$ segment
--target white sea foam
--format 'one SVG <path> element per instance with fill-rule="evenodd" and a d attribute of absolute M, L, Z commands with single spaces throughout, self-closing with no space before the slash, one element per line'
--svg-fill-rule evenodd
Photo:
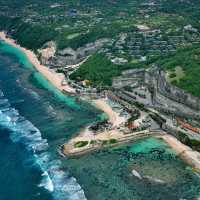
<path fill-rule="evenodd" d="M 138 171 L 137 173 L 137 171 L 133 169 L 132 171 L 132 175 L 134 175 L 136 177 L 140 179 L 142 179 L 142 177 L 139 173 Z"/>
<path fill-rule="evenodd" d="M 157 183 L 164 184 L 165 182 L 163 180 L 149 176 L 144 176 L 144 178 L 148 179 L 150 181 Z"/>
<path fill-rule="evenodd" d="M 39 94 L 31 89 L 27 88 L 26 88 L 22 86 L 24 90 L 27 90 L 32 97 L 37 100 L 41 99 L 40 98 Z"/>
<path fill-rule="evenodd" d="M 43 187 L 49 191 L 52 192 L 54 191 L 54 186 L 52 181 L 49 176 L 49 175 L 46 171 L 41 175 L 44 177 L 42 181 L 39 185 L 39 187 Z"/>
<path fill-rule="evenodd" d="M 52 158 L 51 154 L 48 152 L 48 144 L 47 140 L 42 138 L 41 132 L 29 121 L 20 115 L 17 110 L 12 108 L 8 100 L 4 96 L 4 95 L 0 90 L 0 125 L 11 130 L 10 138 L 14 142 L 19 142 L 24 144 L 25 148 L 29 151 L 33 153 L 33 157 L 37 166 L 39 167 L 42 172 L 42 180 L 39 186 L 44 188 L 51 192 L 55 199 L 62 200 L 85 200 L 86 198 L 84 192 L 80 186 L 77 182 L 75 178 L 71 177 L 65 172 L 61 168 L 61 161 L 56 159 Z"/>

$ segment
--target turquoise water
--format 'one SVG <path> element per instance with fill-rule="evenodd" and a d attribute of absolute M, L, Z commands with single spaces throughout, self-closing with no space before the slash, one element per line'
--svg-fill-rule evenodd
<path fill-rule="evenodd" d="M 77 104 L 74 98 L 65 96 L 54 88 L 44 77 L 37 72 L 20 51 L 15 49 L 4 43 L 1 43 L 0 50 L 0 144 L 1 151 L 0 162 L 0 200 L 25 200 L 40 199 L 45 200 L 58 199 L 75 200 L 73 199 L 104 200 L 150 200 L 176 200 L 183 199 L 194 200 L 199 198 L 200 194 L 200 179 L 191 169 L 176 156 L 174 151 L 170 148 L 163 141 L 153 138 L 143 139 L 128 145 L 124 145 L 116 148 L 106 149 L 76 158 L 63 158 L 58 155 L 57 150 L 58 146 L 74 135 L 84 126 L 95 121 L 100 119 L 102 113 L 87 103 L 82 101 Z M 140 179 L 131 172 L 137 172 L 141 177 Z"/>
<path fill-rule="evenodd" d="M 20 51 L 16 51 L 4 43 L 1 45 L 0 54 L 0 66 L 1 70 L 0 77 L 0 125 L 3 129 L 2 134 L 4 134 L 4 129 L 10 130 L 8 135 L 10 139 L 9 148 L 12 148 L 12 144 L 20 145 L 27 154 L 19 154 L 21 160 L 27 161 L 30 165 L 25 168 L 28 172 L 21 175 L 30 180 L 30 185 L 22 184 L 23 178 L 13 176 L 16 173 L 15 168 L 10 167 L 11 181 L 13 178 L 13 184 L 20 184 L 24 193 L 16 200 L 23 200 L 36 199 L 35 196 L 39 199 L 85 199 L 84 191 L 82 190 L 75 177 L 72 177 L 68 171 L 63 168 L 61 160 L 57 152 L 58 147 L 62 144 L 81 128 L 92 122 L 100 119 L 101 112 L 92 107 L 85 102 L 76 103 L 75 99 L 64 95 L 58 91 L 35 70 L 29 65 L 28 67 L 24 66 L 27 62 L 23 60 L 27 58 L 22 56 Z M 10 194 L 5 188 L 2 182 L 2 191 L 0 190 L 3 200 L 9 200 L 18 193 L 17 189 Z M 19 163 L 19 168 L 24 170 L 23 163 Z M 33 174 L 30 179 L 28 178 L 29 172 Z M 5 170 L 4 165 L 0 165 L 4 168 L 1 168 Z M 0 178 L 0 183 L 4 180 Z M 34 186 L 34 190 L 29 189 Z M 39 177 L 34 179 L 32 177 Z"/>
<path fill-rule="evenodd" d="M 106 149 L 83 156 L 77 159 L 70 159 L 68 162 L 68 170 L 72 172 L 73 176 L 77 177 L 81 186 L 82 186 L 88 199 L 103 200 L 119 200 L 123 199 L 130 200 L 134 199 L 137 200 L 176 200 L 183 199 L 198 200 L 200 193 L 200 180 L 198 176 L 192 172 L 191 168 L 185 165 L 164 142 L 154 138 L 149 138 L 147 139 L 143 139 L 128 145 L 124 145 L 120 147 L 111 149 Z M 140 178 L 134 175 L 136 173 L 139 174 Z M 131 172 L 134 170 L 134 174 Z"/>
<path fill-rule="evenodd" d="M 58 90 L 51 84 L 50 84 L 48 80 L 44 78 L 44 77 L 41 73 L 37 72 L 37 71 L 27 58 L 25 54 L 23 54 L 20 50 L 9 45 L 2 41 L 1 42 L 1 50 L 5 53 L 9 53 L 16 56 L 18 60 L 19 63 L 24 67 L 28 69 L 32 72 L 32 78 L 36 80 L 40 85 L 49 91 L 62 101 L 67 104 L 71 107 L 78 109 L 81 108 L 75 103 L 75 99 L 67 96 L 62 93 L 62 92 Z"/>
<path fill-rule="evenodd" d="M 149 138 L 147 143 L 147 140 L 141 140 L 140 142 L 136 143 L 132 146 L 131 147 L 129 150 L 130 152 L 137 153 L 147 153 L 153 149 L 157 148 L 158 149 L 164 149 L 167 153 L 171 154 L 175 154 L 175 151 L 173 149 L 169 148 L 169 146 L 161 139 Z"/>

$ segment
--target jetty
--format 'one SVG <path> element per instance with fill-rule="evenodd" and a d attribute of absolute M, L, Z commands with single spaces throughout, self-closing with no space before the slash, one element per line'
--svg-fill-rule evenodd
<path fill-rule="evenodd" d="M 117 130 L 110 130 L 112 131 L 103 132 L 96 135 L 87 135 L 81 134 L 77 137 L 73 138 L 61 146 L 60 152 L 62 152 L 62 157 L 63 155 L 70 156 L 78 156 L 94 151 L 109 147 L 113 147 L 128 143 L 142 138 L 153 136 L 161 136 L 162 132 L 152 132 L 148 130 L 141 131 L 129 133 L 130 134 L 126 134 L 121 131 Z"/>

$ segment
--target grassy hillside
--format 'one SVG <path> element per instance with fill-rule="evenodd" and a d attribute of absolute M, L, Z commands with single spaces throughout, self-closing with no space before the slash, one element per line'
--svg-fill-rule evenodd
<path fill-rule="evenodd" d="M 36 51 L 37 49 L 42 47 L 45 42 L 52 40 L 56 42 L 59 49 L 68 47 L 77 48 L 101 38 L 110 38 L 111 42 L 103 47 L 104 52 L 108 55 L 127 59 L 130 65 L 121 66 L 112 64 L 103 54 L 95 54 L 73 74 L 71 76 L 74 80 L 78 77 L 83 80 L 87 79 L 91 80 L 93 85 L 111 85 L 112 78 L 119 75 L 122 70 L 147 64 L 139 61 L 146 56 L 147 63 L 152 64 L 156 62 L 162 66 L 169 74 L 168 80 L 174 84 L 190 92 L 196 96 L 200 96 L 200 85 L 199 76 L 200 72 L 199 61 L 199 45 L 194 44 L 200 41 L 200 0 L 158 0 L 153 2 L 145 0 L 72 0 L 65 1 L 61 0 L 0 0 L 0 30 L 7 30 L 22 46 Z M 148 26 L 150 30 L 158 30 L 157 33 L 144 34 L 136 31 L 136 25 L 144 25 Z M 184 29 L 190 24 L 194 31 Z M 180 48 L 176 53 L 177 47 L 191 46 L 184 49 Z M 171 55 L 172 52 L 176 52 L 175 54 Z"/>
<path fill-rule="evenodd" d="M 0 3 L 0 30 L 7 30 L 22 46 L 35 50 L 39 48 L 47 41 L 52 40 L 56 41 L 59 48 L 71 47 L 76 49 L 88 43 L 93 42 L 100 38 L 107 37 L 114 38 L 119 32 L 126 31 L 130 28 L 125 27 L 115 19 L 117 13 L 124 10 L 128 11 L 127 5 L 131 0 L 122 0 L 115 2 L 104 0 L 100 1 L 86 0 L 70 0 L 66 1 L 60 0 L 55 1 L 51 0 L 44 1 L 38 0 L 19 0 L 21 1 L 13 0 L 2 0 Z M 76 33 L 77 37 L 71 38 L 69 36 Z M 132 12 L 135 8 L 131 8 Z M 138 5 L 137 0 L 135 5 Z"/>
<path fill-rule="evenodd" d="M 172 83 L 181 88 L 191 93 L 196 96 L 200 97 L 200 45 L 194 45 L 192 46 L 180 49 L 173 55 L 170 56 L 166 58 L 162 58 L 158 59 L 157 64 L 158 64 L 163 68 L 170 74 Z"/>
<path fill-rule="evenodd" d="M 181 27 L 190 23 L 196 28 L 200 28 L 200 15 L 199 11 L 200 5 L 199 1 L 195 0 L 182 1 L 180 0 L 156 1 L 155 5 L 148 4 L 148 1 L 144 0 L 119 0 L 115 1 L 103 0 L 99 1 L 95 0 L 70 0 L 66 1 L 60 0 L 55 1 L 51 0 L 41 1 L 43 0 L 0 0 L 0 29 L 10 31 L 15 38 L 27 48 L 36 49 L 40 47 L 48 40 L 56 40 L 59 48 L 64 48 L 70 46 L 74 48 L 77 48 L 87 43 L 92 42 L 99 38 L 105 37 L 116 38 L 118 34 L 123 32 L 127 33 L 136 24 L 146 24 L 151 27 L 158 28 L 164 31 L 164 33 L 177 32 Z M 75 33 L 77 37 L 71 38 L 68 36 Z"/>
<path fill-rule="evenodd" d="M 134 66 L 122 65 L 115 65 L 102 54 L 98 54 L 98 53 L 90 57 L 85 63 L 81 65 L 79 69 L 72 74 L 70 78 L 74 79 L 85 80 L 90 80 L 92 85 L 97 86 L 110 86 L 112 83 L 112 78 L 117 76 L 121 74 L 122 70 L 129 69 L 127 68 L 131 68 Z"/>

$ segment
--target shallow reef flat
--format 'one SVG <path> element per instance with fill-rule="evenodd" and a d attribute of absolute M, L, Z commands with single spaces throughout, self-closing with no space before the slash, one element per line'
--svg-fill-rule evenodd
<path fill-rule="evenodd" d="M 200 179 L 198 175 L 193 172 L 191 168 L 187 166 L 165 142 L 159 139 L 150 137 L 150 138 L 140 140 L 130 144 L 110 149 L 106 149 L 76 158 L 73 158 L 68 161 L 68 167 L 72 174 L 78 178 L 80 184 L 84 190 L 88 199 L 102 200 L 107 199 L 114 200 L 122 199 L 131 200 L 129 199 L 145 200 L 149 199 L 156 200 L 161 199 L 165 200 L 190 199 L 196 199 L 200 191 Z"/>

